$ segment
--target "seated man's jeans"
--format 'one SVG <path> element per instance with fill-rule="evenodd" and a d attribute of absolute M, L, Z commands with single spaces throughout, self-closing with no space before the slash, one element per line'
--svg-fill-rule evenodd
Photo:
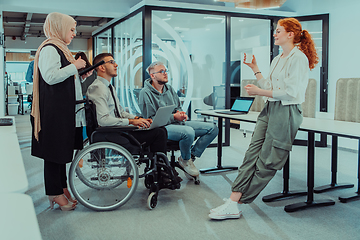
<path fill-rule="evenodd" d="M 213 140 L 218 134 L 218 130 L 217 126 L 213 123 L 200 121 L 186 121 L 184 125 L 171 124 L 166 126 L 165 127 L 168 133 L 168 140 L 179 141 L 179 145 L 181 154 L 181 157 L 185 160 L 189 160 L 192 153 L 196 157 L 200 157 L 206 148 Z M 200 137 L 193 146 L 192 145 L 196 137 Z"/>

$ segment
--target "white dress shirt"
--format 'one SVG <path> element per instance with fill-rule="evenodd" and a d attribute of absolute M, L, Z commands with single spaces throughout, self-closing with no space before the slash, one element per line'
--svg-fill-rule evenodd
<path fill-rule="evenodd" d="M 73 75 L 76 77 L 74 82 L 75 86 L 75 92 L 76 100 L 83 100 L 81 85 L 81 80 L 75 65 L 71 64 L 65 67 L 61 68 L 61 58 L 57 51 L 54 47 L 49 45 L 42 48 L 39 55 L 39 61 L 38 66 L 42 76 L 45 82 L 50 85 L 54 85 L 63 81 L 69 77 Z M 76 127 L 86 126 L 85 115 L 84 109 L 83 109 L 76 113 Z M 83 104 L 76 104 L 76 111 L 83 107 Z"/>
<path fill-rule="evenodd" d="M 97 118 L 99 126 L 125 126 L 129 125 L 129 119 L 134 119 L 136 116 L 125 111 L 119 102 L 115 89 L 111 86 L 113 89 L 115 99 L 119 113 L 120 117 L 115 117 L 115 103 L 109 88 L 110 82 L 103 77 L 98 76 L 93 83 L 89 86 L 86 94 L 91 101 L 93 101 L 96 106 Z"/>
<path fill-rule="evenodd" d="M 273 91 L 273 98 L 264 98 L 265 100 L 274 101 L 281 101 L 282 105 L 299 104 L 303 103 L 305 100 L 305 94 L 309 79 L 309 63 L 307 58 L 305 54 L 296 47 L 294 47 L 291 51 L 287 57 L 281 58 L 281 54 L 274 58 L 271 64 L 269 77 L 266 79 L 263 78 L 258 81 L 259 84 L 262 89 L 271 90 Z"/>

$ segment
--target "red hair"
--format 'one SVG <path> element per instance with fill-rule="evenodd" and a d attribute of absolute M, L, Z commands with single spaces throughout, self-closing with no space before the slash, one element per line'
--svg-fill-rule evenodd
<path fill-rule="evenodd" d="M 307 30 L 302 30 L 302 27 L 300 23 L 297 19 L 293 18 L 286 18 L 278 20 L 278 24 L 281 26 L 287 31 L 285 32 L 293 32 L 294 34 L 294 44 L 298 44 L 299 48 L 306 56 L 308 58 L 310 71 L 311 70 L 312 70 L 319 61 L 319 60 L 315 47 L 315 45 L 312 38 L 310 34 Z"/>

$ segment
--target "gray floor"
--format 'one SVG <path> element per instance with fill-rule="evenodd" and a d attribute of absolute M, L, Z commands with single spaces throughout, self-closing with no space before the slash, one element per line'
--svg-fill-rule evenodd
<path fill-rule="evenodd" d="M 181 172 L 183 179 L 181 189 L 173 191 L 169 190 L 161 190 L 159 195 L 158 206 L 151 211 L 147 209 L 146 202 L 148 191 L 141 180 L 136 192 L 129 202 L 120 208 L 110 212 L 95 212 L 79 204 L 75 211 L 69 212 L 63 212 L 58 208 L 51 210 L 44 192 L 43 179 L 43 160 L 30 156 L 30 130 L 29 115 L 16 116 L 17 131 L 29 183 L 29 190 L 25 193 L 32 197 L 40 228 L 43 239 L 157 239 L 230 239 L 234 238 L 243 239 L 359 239 L 360 227 L 358 217 L 360 213 L 360 201 L 355 201 L 344 204 L 338 201 L 338 196 L 356 191 L 357 185 L 357 151 L 339 150 L 339 169 L 338 176 L 339 182 L 348 182 L 355 183 L 355 188 L 329 192 L 315 195 L 315 199 L 331 198 L 337 203 L 333 206 L 311 209 L 290 213 L 284 212 L 284 205 L 305 201 L 307 197 L 302 197 L 269 203 L 262 202 L 261 197 L 282 190 L 282 171 L 278 172 L 274 178 L 252 204 L 241 205 L 243 215 L 239 220 L 213 221 L 208 218 L 209 209 L 217 206 L 222 203 L 222 199 L 229 196 L 232 182 L 237 175 L 236 171 L 217 174 L 201 175 L 201 184 L 197 185 L 187 180 Z M 307 152 L 305 147 L 294 146 L 291 155 L 291 174 L 290 189 L 306 190 L 306 164 Z M 231 147 L 224 147 L 223 158 L 224 165 L 232 165 L 239 166 L 250 140 L 250 134 L 245 139 L 241 131 L 231 129 Z M 330 180 L 330 164 L 331 148 L 316 148 L 316 157 L 315 186 L 328 184 Z M 216 148 L 209 148 L 196 163 L 197 168 L 208 168 L 216 165 Z"/>

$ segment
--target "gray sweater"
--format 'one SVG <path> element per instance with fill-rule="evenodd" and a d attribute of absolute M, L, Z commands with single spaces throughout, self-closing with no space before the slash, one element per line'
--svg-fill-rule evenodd
<path fill-rule="evenodd" d="M 142 116 L 145 118 L 153 118 L 155 115 L 158 108 L 164 106 L 175 105 L 174 114 L 178 111 L 182 111 L 180 100 L 174 89 L 173 89 L 171 85 L 167 84 L 164 85 L 163 93 L 158 92 L 151 84 L 152 80 L 151 79 L 147 79 L 144 84 L 144 88 L 140 91 L 139 98 L 139 106 L 142 112 Z M 175 120 L 172 114 L 168 123 L 169 124 L 181 124 L 181 122 Z"/>

